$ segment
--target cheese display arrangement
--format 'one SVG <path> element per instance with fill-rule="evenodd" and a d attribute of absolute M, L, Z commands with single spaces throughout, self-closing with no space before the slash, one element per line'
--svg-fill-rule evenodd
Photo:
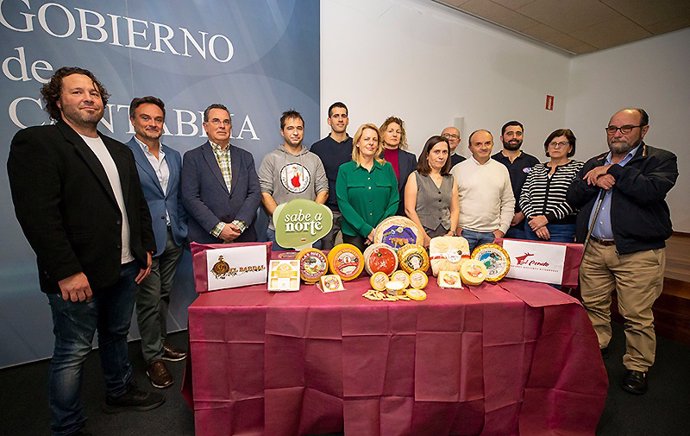
<path fill-rule="evenodd" d="M 370 276 L 378 272 L 383 272 L 387 275 L 391 274 L 398 268 L 398 259 L 394 250 L 388 245 L 381 243 L 375 243 L 367 247 L 364 253 L 364 259 L 365 269 Z"/>
<path fill-rule="evenodd" d="M 470 258 L 469 244 L 467 240 L 462 237 L 443 236 L 430 239 L 429 256 L 433 275 L 438 276 L 440 271 L 460 271 L 461 264 L 466 260 Z"/>
<path fill-rule="evenodd" d="M 429 280 L 427 274 L 423 271 L 419 270 L 415 270 L 409 274 L 410 280 L 410 287 L 417 289 L 424 289 L 427 285 Z"/>
<path fill-rule="evenodd" d="M 373 289 L 378 291 L 382 291 L 386 289 L 386 285 L 390 280 L 388 276 L 385 272 L 380 271 L 374 273 L 370 278 L 370 284 Z"/>
<path fill-rule="evenodd" d="M 493 244 L 484 244 L 477 247 L 472 254 L 472 259 L 479 261 L 486 267 L 487 272 L 486 281 L 489 282 L 497 282 L 506 276 L 510 268 L 510 256 L 500 245 L 491 243 Z"/>
<path fill-rule="evenodd" d="M 343 243 L 335 246 L 328 254 L 327 258 L 329 267 L 331 272 L 340 276 L 344 282 L 355 279 L 358 277 L 364 268 L 364 259 L 360 250 L 353 245 Z"/>
<path fill-rule="evenodd" d="M 374 243 L 383 243 L 397 250 L 407 244 L 417 244 L 422 242 L 421 232 L 414 222 L 408 218 L 400 216 L 395 216 L 384 219 L 376 228 L 374 235 Z"/>
<path fill-rule="evenodd" d="M 328 261 L 326 255 L 320 250 L 312 248 L 307 248 L 302 250 L 298 253 L 296 258 L 300 263 L 300 278 L 307 284 L 313 284 L 318 282 L 322 276 L 328 272 Z"/>
<path fill-rule="evenodd" d="M 401 269 L 409 274 L 410 273 L 415 270 L 427 271 L 429 267 L 429 256 L 426 250 L 422 245 L 412 244 L 407 244 L 398 250 L 398 255 L 399 265 Z"/>
<path fill-rule="evenodd" d="M 486 268 L 484 264 L 477 260 L 473 259 L 469 259 L 462 264 L 461 268 L 460 275 L 462 282 L 468 285 L 478 285 L 482 283 L 486 278 L 488 273 Z"/>
<path fill-rule="evenodd" d="M 409 274 L 404 271 L 400 270 L 397 271 L 396 271 L 390 276 L 390 280 L 395 281 L 399 281 L 403 283 L 405 288 L 409 287 L 410 283 L 410 279 Z"/>
<path fill-rule="evenodd" d="M 461 277 L 460 272 L 456 271 L 440 271 L 437 278 L 437 283 L 439 287 L 447 289 L 449 288 L 456 289 L 462 289 L 462 281 Z"/>

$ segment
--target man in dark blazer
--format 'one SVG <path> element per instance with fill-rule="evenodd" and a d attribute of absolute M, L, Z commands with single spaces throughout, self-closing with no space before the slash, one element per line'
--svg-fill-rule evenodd
<path fill-rule="evenodd" d="M 150 211 L 157 250 L 153 256 L 151 274 L 139 284 L 136 300 L 137 319 L 141 338 L 142 354 L 147 365 L 146 372 L 152 385 L 157 388 L 167 388 L 173 384 L 173 378 L 163 360 L 180 361 L 186 357 L 186 352 L 177 349 L 167 342 L 167 315 L 171 290 L 187 234 L 186 214 L 181 201 L 180 186 L 182 160 L 178 152 L 160 142 L 163 131 L 165 116 L 165 106 L 162 100 L 152 95 L 133 99 L 129 107 L 130 119 L 136 135 L 127 143 L 134 156 L 144 196 Z"/>
<path fill-rule="evenodd" d="M 123 144 L 99 133 L 97 127 L 109 95 L 90 71 L 76 67 L 59 68 L 41 91 L 48 112 L 57 124 L 27 128 L 17 133 L 12 141 L 7 167 L 15 212 L 25 235 L 36 254 L 41 288 L 48 296 L 54 323 L 55 346 L 49 374 L 49 402 L 51 410 L 51 426 L 53 435 L 70 435 L 80 432 L 86 420 L 80 398 L 82 364 L 91 350 L 94 333 L 98 330 L 101 364 L 106 384 L 105 410 L 113 413 L 126 410 L 150 410 L 162 404 L 165 398 L 159 394 L 141 391 L 135 387 L 131 365 L 127 353 L 127 336 L 134 304 L 135 284 L 140 282 L 150 273 L 151 255 L 155 248 L 148 208 L 143 196 L 131 151 Z"/>
<path fill-rule="evenodd" d="M 259 182 L 251 153 L 230 144 L 232 126 L 230 113 L 224 105 L 212 104 L 204 111 L 203 126 L 209 139 L 206 143 L 185 153 L 182 171 L 182 200 L 188 215 L 189 239 L 198 243 L 246 242 L 257 241 L 257 235 L 253 224 L 261 198 Z"/>

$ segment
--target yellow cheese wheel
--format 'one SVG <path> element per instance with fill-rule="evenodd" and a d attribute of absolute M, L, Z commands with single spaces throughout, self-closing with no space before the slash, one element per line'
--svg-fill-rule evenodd
<path fill-rule="evenodd" d="M 393 273 L 390 277 L 391 280 L 395 281 L 399 281 L 403 283 L 404 283 L 404 287 L 407 288 L 410 284 L 410 279 L 409 275 L 405 271 L 399 270 Z"/>
<path fill-rule="evenodd" d="M 364 268 L 364 260 L 361 251 L 353 245 L 343 243 L 335 246 L 329 253 L 327 257 L 329 266 L 331 272 L 340 276 L 343 281 L 349 281 L 358 277 Z"/>
<path fill-rule="evenodd" d="M 305 248 L 298 253 L 296 259 L 300 260 L 300 276 L 303 281 L 308 284 L 312 284 L 318 282 L 322 276 L 328 272 L 328 264 L 326 255 L 320 250 L 312 248 Z"/>
<path fill-rule="evenodd" d="M 492 243 L 478 246 L 472 253 L 472 258 L 481 262 L 487 268 L 487 273 L 486 282 L 496 282 L 505 277 L 510 268 L 510 257 L 504 248 L 497 244 Z"/>
<path fill-rule="evenodd" d="M 409 274 L 410 273 L 415 270 L 427 271 L 429 267 L 429 257 L 427 251 L 422 245 L 414 244 L 407 244 L 398 250 L 399 267 Z"/>
<path fill-rule="evenodd" d="M 417 289 L 424 289 L 427 285 L 429 280 L 426 273 L 420 270 L 416 270 L 409 273 L 410 279 L 410 287 Z"/>
<path fill-rule="evenodd" d="M 370 283 L 372 288 L 377 291 L 382 291 L 386 289 L 386 285 L 389 281 L 389 277 L 383 272 L 380 271 L 373 274 L 370 278 Z"/>
<path fill-rule="evenodd" d="M 406 296 L 413 300 L 420 301 L 424 300 L 428 297 L 427 296 L 426 292 L 420 289 L 416 289 L 412 288 L 411 289 L 407 289 L 405 292 Z"/>
<path fill-rule="evenodd" d="M 469 259 L 462 264 L 460 273 L 462 282 L 468 285 L 479 285 L 486 279 L 487 275 L 487 270 L 485 266 L 480 262 L 474 259 Z"/>

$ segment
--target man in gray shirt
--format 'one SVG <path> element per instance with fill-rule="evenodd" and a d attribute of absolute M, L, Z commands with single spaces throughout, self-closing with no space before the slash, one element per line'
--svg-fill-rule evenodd
<path fill-rule="evenodd" d="M 269 217 L 269 226 L 267 232 L 267 238 L 274 243 L 274 247 L 280 249 L 276 242 L 272 215 L 278 205 L 299 198 L 313 200 L 324 205 L 328 197 L 328 182 L 323 165 L 319 157 L 305 148 L 302 143 L 304 132 L 304 121 L 301 115 L 296 110 L 288 110 L 282 114 L 280 121 L 281 127 L 281 135 L 284 139 L 283 145 L 265 156 L 259 170 L 259 180 L 261 189 L 262 203 Z"/>

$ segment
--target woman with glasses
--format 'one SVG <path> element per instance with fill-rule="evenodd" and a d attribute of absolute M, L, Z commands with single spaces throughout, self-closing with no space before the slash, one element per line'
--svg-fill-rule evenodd
<path fill-rule="evenodd" d="M 519 201 L 520 206 L 526 217 L 525 222 L 525 232 L 528 239 L 558 242 L 574 242 L 576 210 L 566 202 L 566 194 L 569 187 L 576 177 L 583 166 L 582 162 L 570 158 L 575 154 L 576 144 L 576 138 L 570 129 L 557 129 L 546 138 L 544 145 L 546 156 L 551 159 L 547 162 L 535 165 L 530 172 L 522 189 Z"/>
<path fill-rule="evenodd" d="M 396 215 L 404 215 L 404 191 L 405 185 L 409 176 L 415 169 L 417 164 L 417 160 L 414 154 L 404 150 L 408 148 L 405 129 L 403 120 L 395 116 L 390 116 L 384 122 L 379 129 L 383 146 L 383 152 L 381 157 L 391 164 L 395 173 L 399 188 L 400 204 Z"/>
<path fill-rule="evenodd" d="M 459 210 L 458 188 L 453 176 L 450 172 L 451 164 L 449 157 L 450 147 L 446 139 L 442 136 L 433 136 L 427 140 L 420 156 L 416 171 L 409 176 L 406 185 L 404 194 L 406 215 L 423 231 L 423 246 L 429 247 L 430 239 L 439 236 L 454 236 L 457 229 Z"/>

